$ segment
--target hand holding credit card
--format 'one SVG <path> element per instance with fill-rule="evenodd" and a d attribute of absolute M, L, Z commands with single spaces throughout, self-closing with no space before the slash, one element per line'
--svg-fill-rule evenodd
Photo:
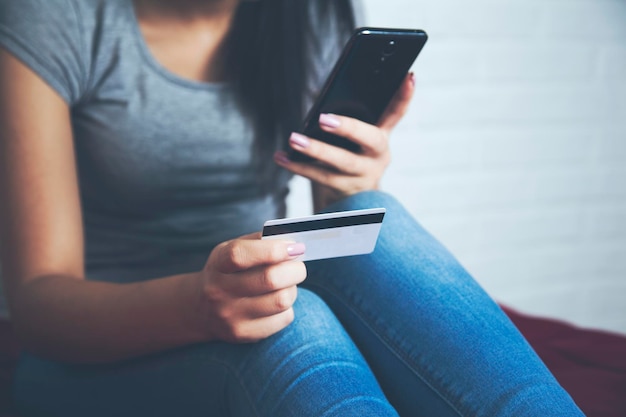
<path fill-rule="evenodd" d="M 372 253 L 374 249 L 386 210 L 382 208 L 367 209 L 329 213 L 300 217 L 265 221 L 261 239 L 274 239 L 289 240 L 305 244 L 307 252 L 298 259 L 305 261 L 315 260 Z"/>

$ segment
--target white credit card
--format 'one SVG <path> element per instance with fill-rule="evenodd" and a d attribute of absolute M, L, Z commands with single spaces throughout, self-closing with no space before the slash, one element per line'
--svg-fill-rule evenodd
<path fill-rule="evenodd" d="M 386 210 L 382 208 L 368 209 L 328 213 L 302 217 L 271 220 L 264 223 L 262 239 L 277 239 L 294 241 L 306 244 L 306 253 L 297 259 L 305 261 L 373 253 Z"/>

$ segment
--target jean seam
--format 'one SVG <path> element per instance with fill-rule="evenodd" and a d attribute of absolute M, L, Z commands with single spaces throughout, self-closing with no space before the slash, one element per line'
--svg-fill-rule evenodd
<path fill-rule="evenodd" d="M 411 365 L 414 362 L 418 362 L 407 354 L 403 354 L 402 349 L 390 338 L 385 336 L 383 332 L 373 327 L 362 315 L 359 310 L 348 301 L 344 300 L 344 297 L 340 297 L 338 293 L 330 289 L 314 284 L 307 283 L 307 288 L 314 290 L 319 294 L 325 292 L 339 300 L 361 323 L 395 356 L 418 378 L 423 382 L 439 397 L 452 408 L 453 411 L 462 417 L 463 415 L 459 407 L 450 400 L 441 394 L 439 390 L 435 388 L 433 383 L 418 371 L 416 368 L 420 368 L 417 364 Z"/>
<path fill-rule="evenodd" d="M 343 405 L 347 402 L 353 402 L 361 399 L 365 399 L 384 405 L 382 406 L 386 406 L 389 404 L 379 399 L 371 399 L 370 397 L 360 396 L 357 397 L 353 397 L 346 401 L 346 399 L 342 399 L 329 406 L 328 408 L 321 413 L 320 417 L 325 417 L 329 415 L 329 413 L 334 413 L 337 408 Z"/>
<path fill-rule="evenodd" d="M 326 370 L 323 368 L 328 368 L 336 366 L 340 361 L 329 362 L 321 362 L 313 364 L 306 370 L 300 373 L 290 380 L 285 389 L 281 394 L 280 398 L 282 399 L 283 397 L 291 392 L 295 389 L 295 385 L 301 378 L 310 376 L 318 372 Z M 280 403 L 277 400 L 277 402 L 272 409 L 270 415 L 275 416 L 273 413 Z M 353 367 L 357 367 L 353 363 L 345 362 L 347 364 Z"/>

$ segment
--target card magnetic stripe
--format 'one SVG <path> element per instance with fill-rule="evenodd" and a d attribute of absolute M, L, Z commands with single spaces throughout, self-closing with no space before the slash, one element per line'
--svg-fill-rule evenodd
<path fill-rule="evenodd" d="M 263 236 L 271 236 L 292 233 L 321 230 L 342 227 L 363 225 L 370 224 L 382 223 L 385 212 L 364 215 L 325 219 L 285 224 L 266 226 L 263 229 Z"/>

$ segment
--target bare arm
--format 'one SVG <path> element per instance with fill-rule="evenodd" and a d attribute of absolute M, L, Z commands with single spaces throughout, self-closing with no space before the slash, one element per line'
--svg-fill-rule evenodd
<path fill-rule="evenodd" d="M 83 230 L 69 108 L 63 100 L 35 74 L 11 55 L 0 49 L 0 229 L 2 276 L 13 323 L 25 348 L 47 357 L 74 362 L 100 362 L 113 361 L 193 343 L 211 340 L 250 341 L 266 337 L 286 326 L 292 319 L 291 305 L 295 299 L 295 285 L 305 278 L 304 266 L 291 261 L 299 249 L 288 242 L 249 241 L 223 244 L 212 254 L 204 271 L 132 284 L 110 284 L 85 280 Z M 240 302 L 243 296 L 249 303 Z"/>
<path fill-rule="evenodd" d="M 82 224 L 69 113 L 68 107 L 58 95 L 26 67 L 6 52 L 0 52 L 0 187 L 2 205 L 0 211 L 3 277 L 13 322 L 26 348 L 61 359 L 82 360 L 110 360 L 201 340 L 204 335 L 193 321 L 193 311 L 198 302 L 193 290 L 194 280 L 190 277 L 178 277 L 149 284 L 118 285 L 90 282 L 84 279 Z"/>

